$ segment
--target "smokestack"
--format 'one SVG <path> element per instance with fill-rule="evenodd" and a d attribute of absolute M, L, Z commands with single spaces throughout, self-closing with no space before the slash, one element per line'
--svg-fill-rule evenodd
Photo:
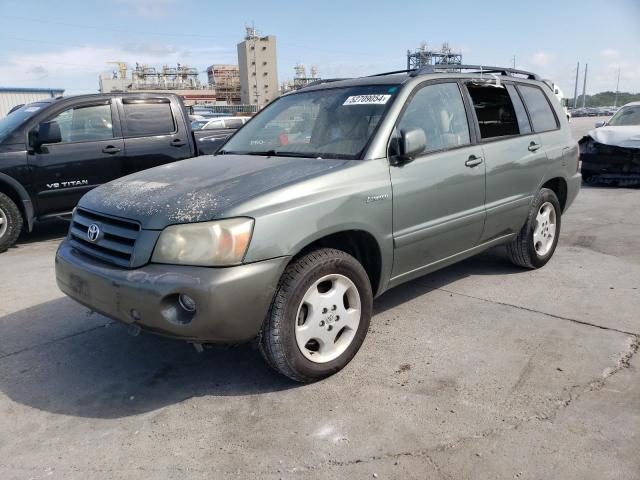
<path fill-rule="evenodd" d="M 579 68 L 580 64 L 578 61 L 576 70 L 575 87 L 574 91 L 573 108 L 575 109 L 577 106 L 577 94 L 578 90 L 579 72 Z"/>
<path fill-rule="evenodd" d="M 582 103 L 582 108 L 585 108 L 586 102 L 586 88 L 587 76 L 588 64 L 585 64 L 585 68 L 583 84 Z"/>

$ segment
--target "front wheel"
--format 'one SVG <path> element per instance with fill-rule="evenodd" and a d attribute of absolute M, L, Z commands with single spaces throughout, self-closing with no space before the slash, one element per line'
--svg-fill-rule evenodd
<path fill-rule="evenodd" d="M 560 232 L 561 216 L 561 208 L 556 194 L 550 189 L 542 188 L 536 196 L 531 206 L 527 220 L 515 240 L 507 245 L 507 250 L 510 260 L 516 265 L 527 268 L 539 268 L 545 265 L 551 258 L 556 248 Z"/>
<path fill-rule="evenodd" d="M 354 257 L 340 250 L 324 248 L 312 251 L 293 260 L 283 274 L 261 332 L 259 348 L 267 363 L 277 371 L 296 381 L 309 382 L 323 378 L 337 372 L 349 363 L 361 346 L 367 333 L 372 312 L 372 290 L 366 271 Z"/>
<path fill-rule="evenodd" d="M 17 239 L 22 229 L 23 223 L 23 219 L 19 209 L 10 197 L 0 192 L 0 252 L 3 252 L 13 245 Z"/>

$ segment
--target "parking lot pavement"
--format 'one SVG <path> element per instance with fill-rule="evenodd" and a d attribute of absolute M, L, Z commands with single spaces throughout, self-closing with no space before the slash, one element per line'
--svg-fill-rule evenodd
<path fill-rule="evenodd" d="M 124 328 L 64 297 L 55 286 L 52 258 L 65 226 L 59 223 L 39 227 L 37 234 L 0 257 L 0 478 L 374 478 L 495 478 L 640 479 L 640 380 L 638 354 L 640 324 L 640 193 L 637 189 L 585 188 L 563 220 L 560 244 L 552 262 L 536 272 L 513 267 L 500 248 L 396 288 L 377 299 L 370 331 L 361 351 L 344 371 L 322 382 L 302 387 L 271 372 L 250 347 L 215 348 L 198 355 L 189 345 L 148 335 L 128 337 Z"/>
<path fill-rule="evenodd" d="M 595 123 L 599 121 L 607 121 L 612 117 L 604 116 L 601 117 L 578 117 L 570 119 L 570 124 L 573 137 L 577 140 L 588 134 L 589 131 L 595 128 Z"/>

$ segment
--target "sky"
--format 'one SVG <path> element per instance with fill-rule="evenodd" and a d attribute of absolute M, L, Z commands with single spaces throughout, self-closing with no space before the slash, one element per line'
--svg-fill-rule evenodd
<path fill-rule="evenodd" d="M 581 93 L 584 64 L 589 63 L 587 94 L 614 89 L 620 68 L 620 91 L 640 92 L 640 0 L 546 0 L 524 1 L 483 0 L 412 1 L 344 0 L 285 1 L 201 0 L 58 0 L 52 1 L 0 0 L 0 86 L 65 88 L 67 94 L 97 92 L 99 73 L 115 70 L 109 61 L 126 61 L 132 67 L 137 62 L 158 66 L 179 63 L 200 69 L 202 81 L 206 83 L 206 66 L 215 63 L 237 63 L 236 44 L 243 39 L 245 26 L 254 25 L 262 35 L 275 35 L 277 39 L 279 82 L 293 78 L 295 64 L 316 65 L 320 76 L 326 78 L 359 76 L 406 68 L 406 51 L 417 49 L 424 40 L 431 47 L 438 47 L 444 42 L 462 52 L 464 63 L 503 66 L 512 66 L 515 57 L 516 67 L 533 71 L 559 85 L 567 97 L 573 97 L 577 61 L 581 66 L 579 89 Z"/>

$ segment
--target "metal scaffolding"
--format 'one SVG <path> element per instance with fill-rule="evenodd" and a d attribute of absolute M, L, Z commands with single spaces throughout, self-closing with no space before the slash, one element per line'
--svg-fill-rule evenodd
<path fill-rule="evenodd" d="M 462 53 L 458 52 L 454 52 L 447 42 L 443 43 L 439 50 L 430 50 L 428 47 L 426 42 L 422 42 L 421 46 L 413 52 L 407 49 L 407 69 L 418 69 L 427 65 L 434 65 L 447 64 L 458 65 L 462 64 Z"/>

